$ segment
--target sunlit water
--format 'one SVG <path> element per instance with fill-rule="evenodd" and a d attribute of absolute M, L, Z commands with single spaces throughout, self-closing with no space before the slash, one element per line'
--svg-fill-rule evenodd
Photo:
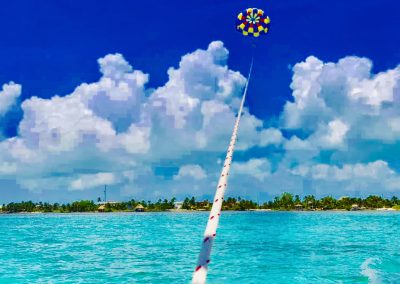
<path fill-rule="evenodd" d="M 195 266 L 208 213 L 142 213 L 120 214 L 58 214 L 0 215 L 0 283 L 189 283 Z M 259 212 L 223 212 L 210 266 L 208 283 L 400 283 L 400 214 L 396 212 Z"/>

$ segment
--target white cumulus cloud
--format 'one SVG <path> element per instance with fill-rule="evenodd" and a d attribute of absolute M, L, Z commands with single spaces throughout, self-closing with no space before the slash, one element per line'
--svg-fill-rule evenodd
<path fill-rule="evenodd" d="M 7 84 L 3 84 L 2 89 L 0 92 L 0 116 L 4 115 L 15 103 L 18 97 L 20 96 L 21 92 L 21 85 L 11 82 Z"/>
<path fill-rule="evenodd" d="M 199 49 L 182 57 L 178 68 L 170 68 L 168 72 L 169 78 L 165 85 L 154 89 L 145 89 L 150 76 L 133 68 L 120 53 L 109 54 L 98 60 L 101 76 L 97 82 L 79 84 L 72 93 L 47 99 L 32 97 L 22 102 L 23 119 L 20 123 L 18 136 L 1 141 L 0 146 L 4 151 L 0 158 L 1 170 L 0 175 L 15 175 L 16 182 L 21 186 L 37 192 L 48 189 L 57 190 L 84 190 L 106 183 L 116 183 L 127 192 L 132 188 L 156 188 L 163 175 L 154 172 L 156 167 L 166 162 L 180 169 L 174 180 L 180 182 L 180 187 L 173 184 L 156 192 L 189 188 L 184 184 L 191 179 L 210 184 L 214 182 L 198 164 L 213 163 L 225 149 L 231 133 L 245 80 L 240 73 L 229 69 L 226 63 L 229 53 L 221 41 L 214 41 L 205 50 Z M 256 145 L 279 144 L 282 139 L 279 130 L 263 129 L 261 121 L 245 109 L 240 130 L 242 138 L 238 149 L 244 151 Z M 20 85 L 5 85 L 5 92 L 20 93 Z M 191 162 L 184 162 L 188 157 L 193 157 Z M 269 131 L 272 135 L 271 139 L 265 136 Z M 260 138 L 261 131 L 265 137 Z"/>
<path fill-rule="evenodd" d="M 266 177 L 270 176 L 271 167 L 270 163 L 267 159 L 263 158 L 264 159 L 250 159 L 249 161 L 245 162 L 234 162 L 232 166 L 232 173 L 234 174 L 251 176 L 259 180 L 260 181 L 264 181 Z"/>
<path fill-rule="evenodd" d="M 140 195 L 144 197 L 179 195 L 212 195 L 222 166 L 215 161 L 223 159 L 231 134 L 246 78 L 227 66 L 229 52 L 219 40 L 206 47 L 182 56 L 177 68 L 168 68 L 168 81 L 162 86 L 152 89 L 146 88 L 151 76 L 135 68 L 119 53 L 106 55 L 98 60 L 100 75 L 98 81 L 79 84 L 72 93 L 47 99 L 32 97 L 22 102 L 23 118 L 18 127 L 18 136 L 0 141 L 0 178 L 14 178 L 19 186 L 37 192 L 74 190 L 79 191 L 111 184 L 121 189 L 121 194 Z M 251 109 L 244 108 L 234 160 L 228 193 L 253 195 L 260 190 L 274 194 L 286 191 L 302 194 L 304 179 L 311 183 L 317 194 L 370 193 L 395 193 L 400 191 L 399 165 L 397 159 L 400 148 L 400 66 L 374 75 L 371 60 L 352 56 L 341 59 L 337 62 L 324 62 L 311 56 L 293 67 L 292 98 L 286 102 L 278 117 L 265 122 L 251 113 Z M 22 86 L 12 83 L 4 85 L 0 95 L 0 115 L 8 111 L 20 96 Z"/>
<path fill-rule="evenodd" d="M 178 174 L 174 176 L 175 177 L 173 178 L 178 180 L 183 178 L 184 177 L 190 177 L 196 180 L 206 179 L 207 175 L 203 168 L 199 165 L 182 165 L 184 166 L 180 167 Z"/>
<path fill-rule="evenodd" d="M 70 188 L 73 190 L 81 190 L 98 186 L 102 186 L 105 184 L 109 184 L 107 185 L 113 184 L 116 182 L 116 178 L 114 174 L 110 173 L 99 173 L 95 174 L 91 174 L 81 175 L 76 179 L 71 182 Z"/>

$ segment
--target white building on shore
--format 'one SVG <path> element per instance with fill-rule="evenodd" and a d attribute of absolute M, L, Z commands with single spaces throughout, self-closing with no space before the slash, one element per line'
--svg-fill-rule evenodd
<path fill-rule="evenodd" d="M 182 209 L 183 203 L 183 201 L 179 201 L 174 203 L 174 208 L 177 209 Z"/>

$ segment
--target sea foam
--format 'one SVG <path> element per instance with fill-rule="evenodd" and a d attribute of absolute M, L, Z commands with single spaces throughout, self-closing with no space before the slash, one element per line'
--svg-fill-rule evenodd
<path fill-rule="evenodd" d="M 369 266 L 374 264 L 379 260 L 375 258 L 368 258 L 362 263 L 360 267 L 361 271 L 361 274 L 367 277 L 368 277 L 369 281 L 370 284 L 377 284 L 381 283 L 378 273 L 378 271 Z"/>

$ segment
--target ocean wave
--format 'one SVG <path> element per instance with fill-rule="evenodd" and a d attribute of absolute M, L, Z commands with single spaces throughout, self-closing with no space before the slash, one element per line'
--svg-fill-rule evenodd
<path fill-rule="evenodd" d="M 371 268 L 370 265 L 373 265 L 380 261 L 376 258 L 368 258 L 361 264 L 360 268 L 361 270 L 361 274 L 367 277 L 368 277 L 369 283 L 372 284 L 377 284 L 381 283 L 379 276 L 379 272 L 375 269 Z"/>

